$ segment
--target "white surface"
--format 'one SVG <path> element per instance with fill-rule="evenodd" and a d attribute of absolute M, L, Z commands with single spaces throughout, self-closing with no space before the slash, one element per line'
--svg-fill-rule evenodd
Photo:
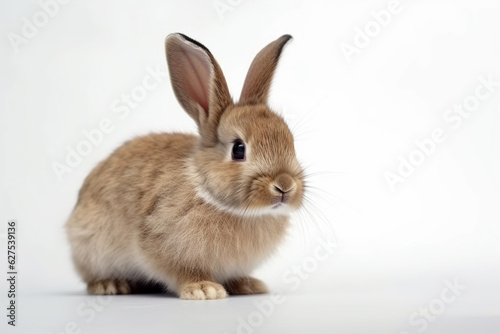
<path fill-rule="evenodd" d="M 316 293 L 304 295 L 287 295 L 282 304 L 278 304 L 265 315 L 255 304 L 262 304 L 262 297 L 248 296 L 216 301 L 185 301 L 163 296 L 116 296 L 102 303 L 95 297 L 58 294 L 29 296 L 29 304 L 24 309 L 24 318 L 30 317 L 30 321 L 22 321 L 18 331 L 29 333 L 41 332 L 49 333 L 70 332 L 74 328 L 84 333 L 136 333 L 140 332 L 161 333 L 336 333 L 417 333 L 420 326 L 413 327 L 408 324 L 408 314 L 415 312 L 408 304 L 417 303 L 418 298 L 414 296 L 389 295 L 385 293 L 364 294 L 352 293 Z M 454 333 L 471 333 L 492 334 L 497 333 L 500 325 L 498 318 L 474 315 L 456 315 L 448 310 L 436 320 L 430 323 L 424 332 L 433 334 Z M 49 299 L 51 307 L 47 307 Z"/>
<path fill-rule="evenodd" d="M 90 170 L 126 139 L 153 131 L 195 131 L 194 123 L 177 105 L 166 76 L 159 73 L 159 84 L 126 115 L 121 98 L 139 88 L 150 71 L 166 71 L 162 39 L 170 32 L 180 31 L 203 43 L 213 52 L 224 71 L 233 96 L 237 97 L 251 59 L 262 46 L 286 32 L 295 37 L 285 51 L 273 87 L 271 105 L 285 116 L 296 135 L 298 155 L 313 175 L 310 181 L 321 190 L 313 189 L 309 196 L 312 203 L 294 217 L 294 225 L 284 246 L 254 274 L 268 283 L 273 292 L 281 291 L 284 301 L 252 331 L 256 333 L 498 333 L 500 329 L 500 223 L 500 86 L 455 128 L 443 118 L 450 108 L 474 95 L 482 77 L 500 81 L 500 14 L 498 1 L 403 1 L 389 23 L 348 61 L 341 50 L 342 43 L 352 44 L 357 31 L 375 22 L 371 12 L 386 9 L 391 1 L 182 1 L 69 1 L 17 52 L 9 42 L 8 33 L 22 34 L 23 17 L 30 18 L 41 10 L 37 1 L 5 1 L 0 4 L 0 88 L 1 255 L 5 252 L 5 224 L 9 218 L 19 222 L 19 297 L 18 328 L 9 328 L 2 319 L 2 333 L 60 333 L 73 320 L 84 333 L 131 332 L 238 333 L 238 318 L 247 319 L 271 296 L 238 297 L 221 301 L 189 302 L 166 296 L 116 296 L 89 320 L 86 305 L 90 300 L 72 267 L 62 227 L 75 202 L 79 187 Z M 383 173 L 397 170 L 399 155 L 407 158 L 417 147 L 414 141 L 430 138 L 434 128 L 443 129 L 446 137 L 414 172 L 391 192 Z M 82 132 L 98 128 L 105 118 L 111 120 L 112 128 L 82 161 L 59 181 L 51 164 L 65 161 L 68 147 L 75 149 L 85 138 Z M 314 256 L 319 237 L 332 240 L 333 230 L 340 245 L 319 259 Z M 456 280 L 465 287 L 452 303 L 441 302 L 446 282 Z M 420 309 L 441 304 L 446 306 L 423 331 Z M 289 270 L 297 266 L 310 269 L 303 279 Z M 221 3 L 229 4 L 220 17 L 214 6 Z"/>

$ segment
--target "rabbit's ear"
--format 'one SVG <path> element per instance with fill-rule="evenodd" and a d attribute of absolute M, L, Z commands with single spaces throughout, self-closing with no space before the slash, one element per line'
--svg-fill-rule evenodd
<path fill-rule="evenodd" d="M 173 90 L 179 102 L 185 110 L 197 123 L 202 140 L 208 144 L 212 144 L 217 140 L 216 133 L 217 126 L 221 115 L 228 106 L 233 103 L 222 71 L 210 51 L 200 43 L 180 33 L 168 35 L 165 42 L 167 61 Z"/>
<path fill-rule="evenodd" d="M 293 36 L 288 35 L 284 35 L 263 48 L 255 57 L 248 71 L 243 87 L 239 103 L 246 104 L 254 104 L 267 103 L 268 95 L 271 83 L 279 58 L 284 46 Z"/>

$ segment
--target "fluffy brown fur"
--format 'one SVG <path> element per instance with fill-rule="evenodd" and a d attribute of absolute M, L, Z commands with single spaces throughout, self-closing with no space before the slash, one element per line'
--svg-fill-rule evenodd
<path fill-rule="evenodd" d="M 249 70 L 239 104 L 232 102 L 222 71 L 209 50 L 199 43 L 182 34 L 172 34 L 166 38 L 166 54 L 173 89 L 181 105 L 198 125 L 200 136 L 181 134 L 153 134 L 135 139 L 123 145 L 91 172 L 81 188 L 77 204 L 66 226 L 76 267 L 91 294 L 128 294 L 139 284 L 146 282 L 161 283 L 184 299 L 218 299 L 230 294 L 247 294 L 264 293 L 268 290 L 260 280 L 248 276 L 252 270 L 271 254 L 283 237 L 288 225 L 288 213 L 301 205 L 303 193 L 303 172 L 295 156 L 293 137 L 283 119 L 271 111 L 266 104 L 270 85 L 282 48 L 291 37 L 286 35 L 269 44 L 255 58 Z M 231 151 L 236 139 L 245 143 L 246 156 L 244 161 L 233 161 Z"/>

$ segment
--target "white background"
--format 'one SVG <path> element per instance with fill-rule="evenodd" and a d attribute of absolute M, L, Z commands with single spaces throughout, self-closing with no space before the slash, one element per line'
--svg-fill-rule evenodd
<path fill-rule="evenodd" d="M 0 99 L 1 255 L 6 253 L 6 225 L 9 218 L 18 220 L 19 270 L 18 327 L 7 326 L 4 311 L 1 326 L 13 333 L 205 332 L 214 333 L 497 333 L 500 329 L 500 207 L 500 86 L 493 87 L 485 99 L 455 128 L 443 118 L 454 105 L 472 101 L 481 78 L 500 82 L 500 10 L 499 1 L 401 1 L 383 28 L 373 15 L 391 6 L 389 1 L 266 1 L 262 0 L 178 1 L 71 1 L 61 6 L 43 23 L 43 10 L 37 1 L 6 0 L 0 4 Z M 163 41 L 170 32 L 182 32 L 208 46 L 225 72 L 233 96 L 237 98 L 250 62 L 260 48 L 286 32 L 295 38 L 285 50 L 274 81 L 270 105 L 285 117 L 296 135 L 298 156 L 311 174 L 310 203 L 295 216 L 289 237 L 276 254 L 255 273 L 279 296 L 273 303 L 272 295 L 230 298 L 222 301 L 189 302 L 166 296 L 119 296 L 104 300 L 89 297 L 73 269 L 63 227 L 75 203 L 80 185 L 93 167 L 127 139 L 154 131 L 195 131 L 194 123 L 177 104 L 166 75 L 127 115 L 115 112 L 122 96 L 138 90 L 151 69 L 166 72 Z M 419 149 L 415 142 L 430 138 L 434 128 L 443 129 L 445 139 L 392 191 L 384 174 L 397 171 L 401 157 L 407 159 Z M 113 127 L 73 169 L 58 178 L 53 163 L 66 164 L 68 150 L 76 150 L 86 138 L 82 132 L 98 129 L 105 118 Z M 324 258 L 313 257 L 324 240 L 333 240 L 334 233 L 338 246 Z M 453 295 L 446 282 L 462 286 L 452 302 L 441 297 Z M 348 58 L 341 48 L 348 44 L 359 49 Z M 373 29 L 364 46 L 358 30 Z M 41 26 L 26 36 L 26 20 Z M 7 305 L 4 281 L 0 310 Z M 290 271 L 296 266 L 306 273 L 301 276 Z M 12 43 L 13 36 L 25 38 L 21 44 Z"/>

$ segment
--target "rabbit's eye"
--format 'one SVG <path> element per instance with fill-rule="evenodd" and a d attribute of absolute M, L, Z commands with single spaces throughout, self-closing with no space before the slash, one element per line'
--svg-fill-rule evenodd
<path fill-rule="evenodd" d="M 235 142 L 232 149 L 232 159 L 238 161 L 245 160 L 245 146 L 243 142 L 238 140 L 238 141 Z"/>

